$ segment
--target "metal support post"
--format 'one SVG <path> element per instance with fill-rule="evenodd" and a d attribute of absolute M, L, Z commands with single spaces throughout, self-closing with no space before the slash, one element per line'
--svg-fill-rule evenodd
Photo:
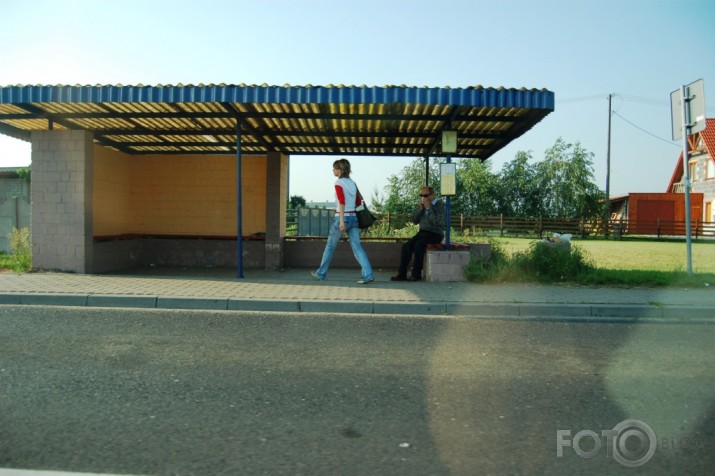
<path fill-rule="evenodd" d="M 237 168 L 237 247 L 237 278 L 244 278 L 243 271 L 243 264 L 242 213 L 242 166 L 241 143 L 241 130 L 240 125 L 237 124 L 236 128 Z"/>
<path fill-rule="evenodd" d="M 691 217 L 690 194 L 690 178 L 689 165 L 688 138 L 691 128 L 688 119 L 690 117 L 689 104 L 690 100 L 689 89 L 684 85 L 681 86 L 682 128 L 684 181 L 685 215 L 686 247 L 687 273 L 692 275 L 691 232 Z"/>
<path fill-rule="evenodd" d="M 451 196 L 448 195 L 446 198 L 446 227 L 445 225 L 446 230 L 445 239 L 445 250 L 450 250 L 450 240 L 451 218 Z M 446 159 L 446 163 L 451 163 L 451 156 L 448 155 Z"/>

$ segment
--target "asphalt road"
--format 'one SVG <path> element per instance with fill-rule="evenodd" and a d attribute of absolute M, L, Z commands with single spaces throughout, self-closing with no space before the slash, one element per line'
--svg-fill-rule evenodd
<path fill-rule="evenodd" d="M 29 306 L 0 306 L 0 467 L 145 475 L 306 475 L 663 474 L 712 474 L 715 457 L 715 324 L 588 324 L 412 316 L 290 315 L 225 312 L 100 309 Z"/>

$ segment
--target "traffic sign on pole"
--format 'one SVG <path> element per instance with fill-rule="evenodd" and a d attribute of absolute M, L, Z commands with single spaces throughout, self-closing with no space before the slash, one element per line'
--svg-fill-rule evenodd
<path fill-rule="evenodd" d="M 688 274 L 692 274 L 691 232 L 690 177 L 688 136 L 700 132 L 705 129 L 705 113 L 704 84 L 702 78 L 688 85 L 684 85 L 671 93 L 671 111 L 673 140 L 682 139 L 683 173 L 685 210 L 686 250 L 686 262 Z"/>
<path fill-rule="evenodd" d="M 689 130 L 688 135 L 694 134 L 705 129 L 706 121 L 705 116 L 704 81 L 701 79 L 684 86 L 686 99 L 688 106 L 688 116 L 683 119 L 682 88 L 677 89 L 671 93 L 672 137 L 674 141 L 682 139 L 683 135 L 683 122 Z"/>

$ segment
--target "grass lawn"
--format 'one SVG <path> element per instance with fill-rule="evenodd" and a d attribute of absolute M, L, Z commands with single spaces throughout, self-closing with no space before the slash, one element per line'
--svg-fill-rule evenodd
<path fill-rule="evenodd" d="M 581 248 L 597 268 L 620 270 L 672 271 L 687 271 L 686 252 L 686 244 L 684 240 L 678 242 L 674 241 L 586 240 L 574 239 L 573 244 Z M 715 242 L 698 241 L 691 244 L 692 259 L 693 273 L 715 273 Z M 497 238 L 496 240 L 504 245 L 505 250 L 511 253 L 528 249 L 529 245 L 539 239 L 527 238 Z"/>

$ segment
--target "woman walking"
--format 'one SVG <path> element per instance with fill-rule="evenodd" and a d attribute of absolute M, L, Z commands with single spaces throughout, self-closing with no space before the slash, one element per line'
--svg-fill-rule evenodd
<path fill-rule="evenodd" d="M 320 266 L 316 271 L 311 272 L 312 276 L 320 280 L 326 280 L 329 266 L 338 243 L 343 232 L 347 232 L 348 238 L 354 255 L 361 267 L 361 279 L 356 282 L 360 284 L 365 284 L 373 282 L 374 278 L 370 262 L 360 242 L 360 231 L 355 210 L 362 202 L 361 198 L 358 193 L 356 184 L 350 177 L 351 169 L 350 162 L 345 159 L 338 159 L 333 164 L 333 174 L 338 178 L 335 183 L 336 205 L 336 213 L 334 221 L 331 226 Z"/>

